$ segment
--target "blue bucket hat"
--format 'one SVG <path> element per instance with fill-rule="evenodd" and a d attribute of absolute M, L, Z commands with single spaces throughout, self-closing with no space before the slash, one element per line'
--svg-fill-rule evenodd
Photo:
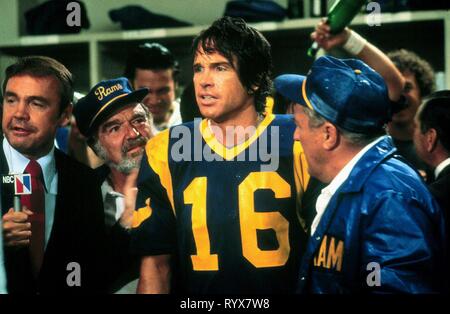
<path fill-rule="evenodd" d="M 100 124 L 110 117 L 113 113 L 129 104 L 137 102 L 141 102 L 148 93 L 148 89 L 145 88 L 133 91 L 128 79 L 121 77 L 116 79 L 102 81 L 93 87 L 89 93 L 78 101 L 74 109 L 73 113 L 76 119 L 77 125 L 81 133 L 86 137 L 90 137 Z"/>
<path fill-rule="evenodd" d="M 307 76 L 288 74 L 277 77 L 274 81 L 275 90 L 285 97 L 294 102 L 312 109 L 327 120 L 345 130 L 358 133 L 365 133 L 382 129 L 386 123 L 390 121 L 392 114 L 392 106 L 384 79 L 375 71 L 363 62 L 355 59 L 339 59 L 329 56 L 323 56 L 316 60 Z"/>

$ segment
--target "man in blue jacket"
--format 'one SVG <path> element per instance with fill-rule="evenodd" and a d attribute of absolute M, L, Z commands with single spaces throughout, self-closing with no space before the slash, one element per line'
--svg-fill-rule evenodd
<path fill-rule="evenodd" d="M 307 77 L 291 76 L 283 82 L 284 93 L 297 103 L 293 112 L 297 127 L 294 138 L 302 142 L 311 175 L 328 184 L 323 190 L 316 203 L 316 212 L 311 227 L 311 236 L 306 247 L 299 272 L 298 293 L 422 293 L 439 292 L 442 288 L 440 283 L 444 245 L 444 222 L 442 213 L 416 172 L 399 157 L 390 137 L 386 136 L 384 127 L 392 115 L 392 107 L 384 80 L 380 75 L 364 63 L 355 59 L 341 60 L 330 57 L 322 57 L 315 61 Z"/>

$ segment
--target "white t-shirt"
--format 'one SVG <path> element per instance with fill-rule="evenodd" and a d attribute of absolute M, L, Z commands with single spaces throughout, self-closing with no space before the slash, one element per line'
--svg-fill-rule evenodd
<path fill-rule="evenodd" d="M 340 187 L 347 179 L 354 167 L 357 163 L 364 155 L 364 154 L 384 138 L 385 137 L 380 137 L 364 147 L 360 152 L 358 152 L 336 176 L 330 183 L 329 185 L 322 189 L 321 193 L 317 199 L 316 204 L 316 211 L 317 213 L 312 223 L 311 228 L 311 235 L 313 235 L 320 222 L 321 219 L 331 199 L 336 192 Z"/>

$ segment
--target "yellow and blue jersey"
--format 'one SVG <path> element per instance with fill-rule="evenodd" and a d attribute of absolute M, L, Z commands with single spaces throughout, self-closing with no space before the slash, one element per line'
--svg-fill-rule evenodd
<path fill-rule="evenodd" d="M 295 289 L 303 231 L 297 213 L 297 198 L 302 195 L 309 180 L 306 168 L 306 163 L 301 145 L 293 140 L 295 125 L 291 116 L 283 115 L 279 116 L 267 115 L 254 132 L 244 143 L 230 148 L 223 146 L 214 136 L 206 120 L 181 125 L 162 132 L 148 142 L 138 180 L 137 212 L 132 245 L 133 251 L 143 256 L 152 255 L 171 254 L 175 259 L 174 266 L 182 291 L 189 293 L 289 293 Z"/>

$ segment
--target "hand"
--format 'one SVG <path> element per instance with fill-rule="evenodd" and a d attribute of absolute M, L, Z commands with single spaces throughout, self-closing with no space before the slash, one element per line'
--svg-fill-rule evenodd
<path fill-rule="evenodd" d="M 124 211 L 121 216 L 119 221 L 122 227 L 128 229 L 132 227 L 133 219 L 135 211 L 135 206 L 137 195 L 138 190 L 136 184 L 138 173 L 138 169 L 134 169 L 127 177 L 124 188 L 124 196 L 125 207 Z"/>
<path fill-rule="evenodd" d="M 28 220 L 29 215 L 30 216 L 34 214 L 24 206 L 21 212 L 15 212 L 12 207 L 2 218 L 3 222 L 3 234 L 4 242 L 5 246 L 10 247 L 25 247 L 30 244 L 31 234 L 31 224 Z"/>
<path fill-rule="evenodd" d="M 315 31 L 311 34 L 311 38 L 318 43 L 319 47 L 320 47 L 326 50 L 329 50 L 335 47 L 340 47 L 344 45 L 348 39 L 350 35 L 350 29 L 346 28 L 341 32 L 337 34 L 333 35 L 330 32 L 330 26 L 323 19 L 316 27 Z"/>

